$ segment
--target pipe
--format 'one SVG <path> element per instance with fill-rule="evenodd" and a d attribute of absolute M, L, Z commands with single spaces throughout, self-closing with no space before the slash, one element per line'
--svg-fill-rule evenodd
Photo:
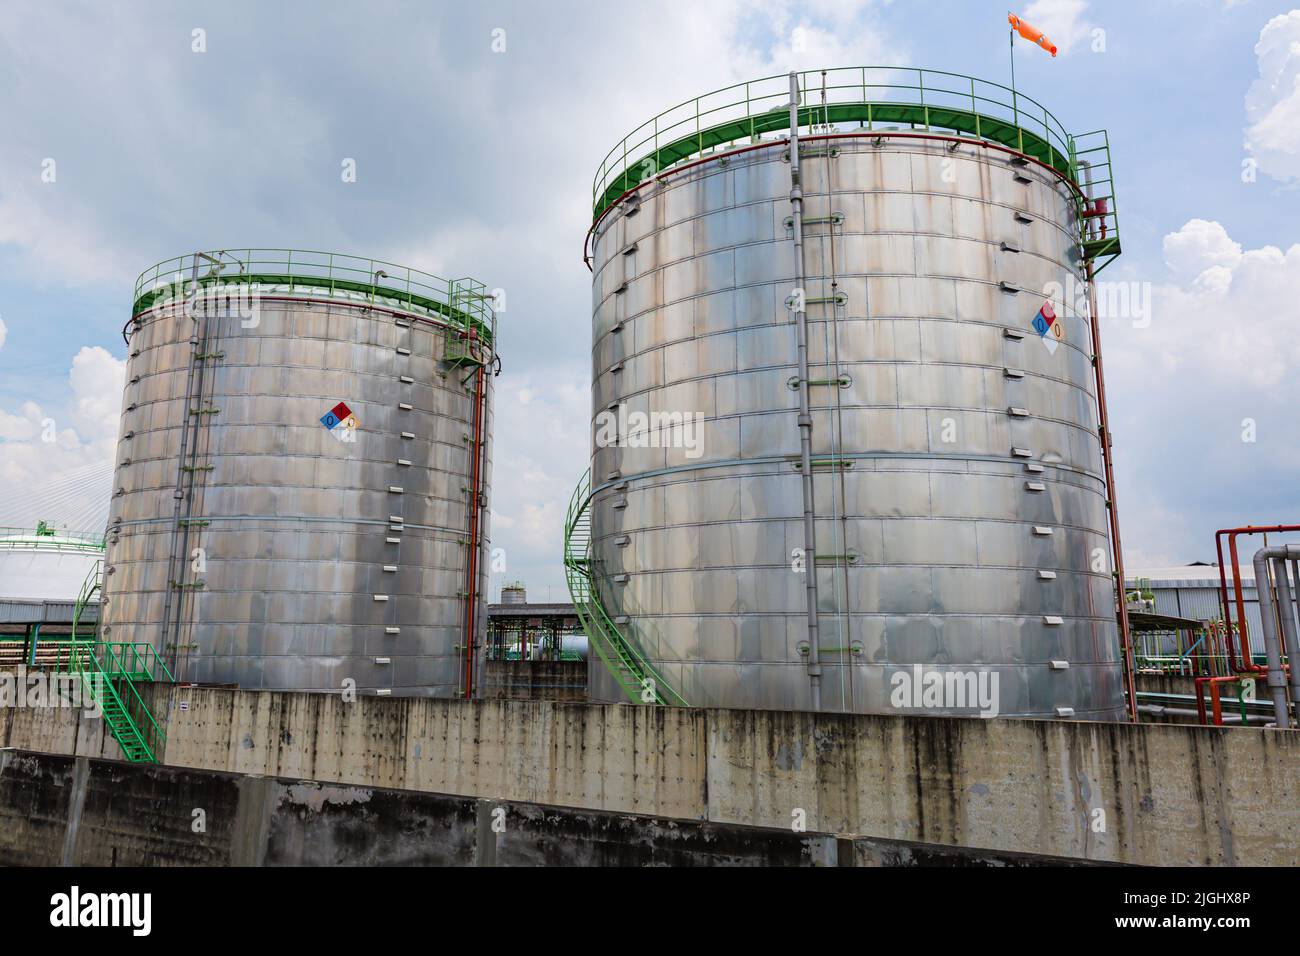
<path fill-rule="evenodd" d="M 1222 725 L 1223 721 L 1221 698 L 1219 687 L 1224 683 L 1235 683 L 1239 681 L 1238 676 L 1221 676 L 1219 677 L 1200 677 L 1194 679 L 1195 694 L 1199 723 L 1208 724 Z M 1207 714 L 1203 691 L 1208 688 L 1211 702 L 1211 711 Z"/>
<path fill-rule="evenodd" d="M 1300 555 L 1300 546 L 1284 545 L 1263 548 L 1256 552 L 1253 561 L 1256 589 L 1259 600 L 1268 666 L 1267 682 L 1273 702 L 1276 724 L 1279 729 L 1289 729 L 1290 725 L 1285 673 L 1281 661 L 1281 650 L 1268 567 L 1272 559 L 1289 557 L 1293 554 Z"/>
<path fill-rule="evenodd" d="M 803 250 L 803 200 L 799 151 L 799 125 L 798 114 L 800 95 L 798 73 L 790 71 L 790 105 L 789 103 L 792 225 L 794 248 L 795 288 L 793 300 L 797 334 L 800 451 L 804 536 L 804 564 L 809 650 L 808 672 L 810 684 L 811 710 L 821 710 L 820 693 L 821 677 L 817 582 L 814 495 L 814 477 L 812 471 L 812 420 L 810 410 L 807 321 Z"/>
<path fill-rule="evenodd" d="M 482 508 L 481 471 L 483 443 L 482 434 L 487 384 L 483 366 L 479 365 L 475 375 L 474 437 L 470 508 L 469 551 L 467 557 L 467 594 L 464 684 L 464 699 L 474 698 L 474 671 L 475 633 L 478 622 L 476 613 L 479 589 L 479 562 L 481 543 L 480 515 Z M 471 330 L 468 334 L 471 348 L 475 335 Z"/>
<path fill-rule="evenodd" d="M 1267 669 L 1254 663 L 1250 648 L 1248 631 L 1246 621 L 1243 587 L 1241 580 L 1239 556 L 1236 541 L 1237 533 L 1233 532 L 1229 534 L 1229 548 L 1232 564 L 1235 596 L 1238 613 L 1238 631 L 1240 640 L 1241 662 L 1241 670 L 1262 673 Z M 1223 570 L 1221 561 L 1221 575 Z"/>
<path fill-rule="evenodd" d="M 1244 534 L 1249 535 L 1265 533 L 1286 533 L 1300 531 L 1300 525 L 1247 526 L 1242 527 L 1221 529 L 1215 533 L 1216 549 L 1220 574 L 1220 595 L 1225 630 L 1224 635 L 1227 648 L 1229 667 L 1234 673 L 1243 671 L 1261 673 L 1266 669 L 1254 663 L 1250 652 L 1247 630 L 1245 624 L 1245 604 L 1235 537 Z M 1224 535 L 1228 536 L 1230 554 L 1234 580 L 1233 588 L 1237 612 L 1238 635 L 1241 639 L 1242 659 L 1238 665 L 1232 631 L 1232 603 L 1229 598 L 1222 540 Z"/>
<path fill-rule="evenodd" d="M 1139 712 L 1158 717 L 1162 716 L 1181 717 L 1196 717 L 1198 712 L 1188 709 L 1167 707 L 1162 705 L 1141 704 L 1138 708 Z M 1222 724 L 1239 724 L 1243 722 L 1241 715 L 1231 714 L 1222 718 Z M 1249 714 L 1246 721 L 1256 723 L 1269 721 L 1273 719 L 1266 715 Z"/>
<path fill-rule="evenodd" d="M 1292 617 L 1292 613 L 1300 616 L 1300 554 L 1291 554 L 1291 570 L 1295 572 L 1295 591 L 1287 595 L 1291 598 L 1286 605 L 1286 618 L 1296 636 L 1287 638 L 1287 671 L 1291 676 L 1291 701 L 1298 706 L 1300 701 L 1300 667 L 1296 667 L 1296 662 L 1300 660 L 1300 629 L 1296 625 L 1296 619 Z M 1286 574 L 1286 561 L 1277 563 L 1283 574 Z M 1299 712 L 1296 719 L 1300 719 Z"/>
<path fill-rule="evenodd" d="M 1288 559 L 1294 562 L 1300 555 L 1300 545 L 1285 545 L 1289 552 L 1287 557 L 1273 559 L 1273 565 L 1277 582 L 1278 609 L 1282 627 L 1282 637 L 1285 643 L 1285 650 L 1287 661 L 1285 668 L 1289 674 L 1290 690 L 1290 697 L 1293 703 L 1300 707 L 1300 669 L 1295 666 L 1300 639 L 1297 632 L 1293 594 L 1288 576 Z M 1300 577 L 1296 582 L 1300 586 Z"/>
<path fill-rule="evenodd" d="M 1118 608 L 1118 620 L 1122 652 L 1124 657 L 1126 702 L 1131 721 L 1137 723 L 1138 717 L 1135 678 L 1135 665 L 1125 590 L 1125 578 L 1113 465 L 1112 450 L 1100 339 L 1100 319 L 1098 314 L 1093 263 L 1089 259 L 1086 265 L 1093 358 L 1097 391 L 1100 439 L 1107 495 L 1107 505 L 1114 564 L 1114 583 Z"/>

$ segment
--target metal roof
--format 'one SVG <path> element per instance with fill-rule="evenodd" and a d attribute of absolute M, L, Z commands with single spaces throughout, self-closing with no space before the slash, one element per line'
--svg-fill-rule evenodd
<path fill-rule="evenodd" d="M 72 624 L 76 601 L 28 600 L 7 598 L 0 600 L 0 624 Z M 86 607 L 82 617 L 83 622 L 89 624 L 97 623 L 99 615 L 99 606 L 97 602 L 93 602 Z"/>
<path fill-rule="evenodd" d="M 1138 632 L 1162 632 L 1178 630 L 1198 630 L 1203 626 L 1200 621 L 1164 614 L 1134 611 L 1130 611 L 1128 616 L 1132 630 Z"/>
<path fill-rule="evenodd" d="M 1218 587 L 1220 583 L 1220 568 L 1216 565 L 1186 565 L 1183 566 L 1158 567 L 1138 569 L 1126 569 L 1127 587 L 1135 587 L 1138 579 L 1149 579 L 1154 587 Z M 1253 586 L 1254 578 L 1253 566 L 1247 561 L 1242 561 L 1240 568 L 1242 583 Z M 1233 580 L 1232 568 L 1225 568 L 1225 576 L 1230 585 Z"/>
<path fill-rule="evenodd" d="M 521 604 L 489 604 L 488 613 L 489 618 L 502 617 L 533 617 L 556 616 L 576 616 L 576 611 L 572 603 L 525 603 Z"/>

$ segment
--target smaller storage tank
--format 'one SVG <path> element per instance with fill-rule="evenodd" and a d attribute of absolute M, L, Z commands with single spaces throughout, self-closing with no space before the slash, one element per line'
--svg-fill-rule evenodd
<path fill-rule="evenodd" d="M 152 641 L 179 680 L 238 685 L 243 688 L 365 692 L 414 696 L 472 696 L 485 626 L 495 324 L 490 294 L 480 281 L 445 279 L 379 260 L 307 251 L 256 249 L 199 253 L 163 262 L 141 275 L 125 335 L 130 347 L 105 575 L 103 629 L 113 640 Z"/>

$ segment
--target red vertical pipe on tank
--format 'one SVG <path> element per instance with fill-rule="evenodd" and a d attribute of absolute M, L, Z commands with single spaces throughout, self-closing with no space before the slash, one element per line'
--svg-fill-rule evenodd
<path fill-rule="evenodd" d="M 473 663 L 479 569 L 478 560 L 479 550 L 481 499 L 481 467 L 482 431 L 485 399 L 484 378 L 484 367 L 480 364 L 475 375 L 475 409 L 472 451 L 474 461 L 470 493 L 470 531 L 468 569 L 464 680 L 464 698 L 469 699 L 474 696 L 474 668 Z M 469 350 L 472 355 L 476 335 L 472 330 L 469 334 Z"/>
<path fill-rule="evenodd" d="M 1125 694 L 1130 720 L 1137 723 L 1138 717 L 1134 672 L 1135 668 L 1125 592 L 1125 580 L 1112 459 L 1111 436 L 1105 392 L 1104 375 L 1100 341 L 1099 322 L 1093 264 L 1089 259 L 1086 269 L 1088 287 L 1090 320 L 1096 382 L 1099 426 L 1107 495 L 1107 502 L 1115 575 L 1115 584 L 1118 608 L 1118 618 L 1125 671 Z"/>

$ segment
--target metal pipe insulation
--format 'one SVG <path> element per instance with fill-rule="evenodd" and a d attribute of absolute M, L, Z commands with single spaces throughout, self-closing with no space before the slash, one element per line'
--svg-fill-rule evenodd
<path fill-rule="evenodd" d="M 1295 561 L 1300 555 L 1300 546 L 1288 545 L 1293 550 L 1285 557 L 1272 560 L 1277 583 L 1278 610 L 1282 625 L 1282 633 L 1288 665 L 1286 670 L 1289 674 L 1289 695 L 1294 707 L 1300 708 L 1300 671 L 1296 666 L 1297 650 L 1300 646 L 1300 633 L 1297 629 L 1295 614 L 1296 607 L 1288 573 L 1288 560 Z M 1300 577 L 1296 584 L 1300 587 Z M 1300 717 L 1299 708 L 1296 715 Z"/>
<path fill-rule="evenodd" d="M 1195 719 L 1199 718 L 1198 712 L 1193 709 L 1172 708 L 1161 705 L 1142 704 L 1138 706 L 1138 712 L 1156 717 L 1168 716 L 1173 717 L 1189 717 Z M 1269 716 L 1261 714 L 1248 714 L 1246 723 L 1263 723 L 1273 720 Z M 1222 717 L 1222 723 L 1227 724 L 1242 724 L 1242 715 L 1229 714 Z"/>
<path fill-rule="evenodd" d="M 1300 647 L 1295 643 L 1289 643 L 1287 647 L 1291 689 L 1291 699 L 1296 706 L 1300 707 L 1300 669 L 1296 665 L 1300 658 Z M 1295 589 L 1292 595 L 1294 602 L 1294 608 L 1296 615 L 1300 619 L 1300 554 L 1293 554 L 1290 559 L 1292 571 L 1294 575 Z"/>
<path fill-rule="evenodd" d="M 1256 588 L 1259 601 L 1268 665 L 1267 682 L 1273 702 L 1276 724 L 1279 729 L 1290 729 L 1290 723 L 1287 694 L 1287 680 L 1281 660 L 1281 644 L 1276 618 L 1281 617 L 1289 640 L 1291 653 L 1295 656 L 1295 628 L 1293 623 L 1288 628 L 1287 621 L 1292 614 L 1290 586 L 1287 582 L 1286 560 L 1300 557 L 1300 545 L 1281 545 L 1263 548 L 1256 552 L 1253 561 Z M 1278 580 L 1278 599 L 1284 606 L 1280 615 L 1275 614 L 1272 590 L 1269 581 L 1269 565 L 1274 562 L 1281 565 Z"/>
<path fill-rule="evenodd" d="M 820 710 L 820 684 L 821 680 L 817 582 L 814 495 L 814 477 L 812 471 L 812 420 L 810 410 L 807 320 L 803 251 L 803 202 L 799 150 L 799 107 L 800 95 L 798 74 L 791 70 L 789 111 L 792 226 L 794 249 L 795 286 L 793 297 L 793 307 L 797 338 L 800 453 L 804 535 L 804 564 L 809 650 L 808 670 L 812 711 Z"/>

